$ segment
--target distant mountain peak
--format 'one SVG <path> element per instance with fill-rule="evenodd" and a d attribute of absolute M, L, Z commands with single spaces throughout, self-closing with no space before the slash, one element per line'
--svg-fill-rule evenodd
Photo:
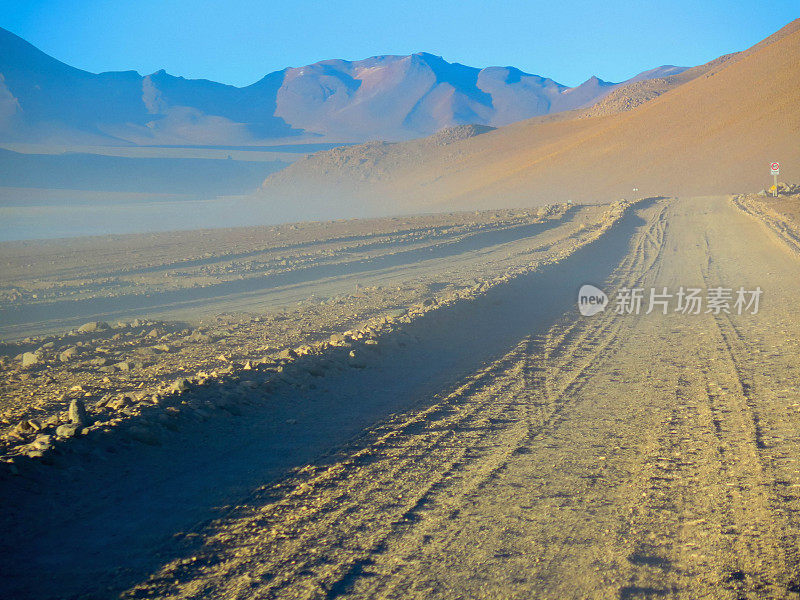
<path fill-rule="evenodd" d="M 598 100 L 615 85 L 594 77 L 573 89 L 544 77 L 529 74 L 513 66 L 475 68 L 423 51 L 407 55 L 379 55 L 356 61 L 332 59 L 270 73 L 251 85 L 240 88 L 203 79 L 188 79 L 161 69 L 144 77 L 134 71 L 111 72 L 97 75 L 65 65 L 6 30 L 0 29 L 0 72 L 3 76 L 2 102 L 12 103 L 4 113 L 15 116 L 0 122 L 0 140 L 53 141 L 69 143 L 81 140 L 154 144 L 198 143 L 198 139 L 221 145 L 269 143 L 290 138 L 358 142 L 374 139 L 401 140 L 429 135 L 449 127 L 471 124 L 495 127 L 526 118 L 577 108 Z"/>

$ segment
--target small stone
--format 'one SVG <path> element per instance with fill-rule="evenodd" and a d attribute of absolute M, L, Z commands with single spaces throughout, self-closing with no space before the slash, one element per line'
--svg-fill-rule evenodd
<path fill-rule="evenodd" d="M 68 348 L 60 353 L 58 357 L 61 362 L 67 362 L 74 357 L 75 357 L 78 351 L 77 347 L 72 347 Z"/>
<path fill-rule="evenodd" d="M 128 396 L 122 396 L 107 403 L 107 406 L 113 410 L 117 411 L 122 409 L 133 404 L 132 399 Z"/>
<path fill-rule="evenodd" d="M 166 353 L 170 352 L 171 349 L 169 345 L 165 344 L 161 344 L 153 346 L 152 345 L 153 350 L 158 351 L 156 352 Z"/>
<path fill-rule="evenodd" d="M 40 451 L 44 451 L 48 450 L 52 447 L 53 443 L 53 439 L 51 435 L 44 435 L 44 434 L 36 437 L 30 445 L 33 448 Z"/>
<path fill-rule="evenodd" d="M 60 417 L 57 415 L 50 415 L 49 417 L 45 418 L 41 425 L 44 427 L 54 427 L 60 424 Z"/>
<path fill-rule="evenodd" d="M 70 404 L 68 411 L 68 417 L 71 423 L 77 425 L 85 425 L 87 422 L 87 418 L 84 401 L 80 399 L 73 399 Z"/>
<path fill-rule="evenodd" d="M 23 434 L 32 433 L 34 430 L 28 419 L 23 419 L 13 428 L 13 433 L 19 434 Z"/>
<path fill-rule="evenodd" d="M 86 323 L 78 328 L 77 331 L 80 333 L 87 333 L 94 332 L 102 330 L 109 329 L 109 326 L 106 322 L 92 322 Z"/>
<path fill-rule="evenodd" d="M 40 357 L 38 354 L 30 352 L 24 352 L 21 357 L 21 361 L 22 367 L 28 367 L 36 365 L 39 361 Z"/>
<path fill-rule="evenodd" d="M 243 367 L 243 370 L 252 370 L 253 367 L 252 366 L 251 361 L 247 360 Z"/>
<path fill-rule="evenodd" d="M 56 436 L 63 438 L 70 438 L 75 436 L 78 432 L 81 427 L 78 425 L 73 423 L 60 425 L 56 430 Z"/>
<path fill-rule="evenodd" d="M 279 353 L 278 357 L 282 359 L 293 359 L 298 357 L 298 355 L 296 351 L 290 348 L 286 349 Z"/>
<path fill-rule="evenodd" d="M 120 371 L 127 372 L 131 370 L 133 366 L 133 363 L 126 361 L 123 361 L 116 363 L 112 366 L 116 369 Z"/>
<path fill-rule="evenodd" d="M 190 385 L 190 381 L 185 378 L 179 378 L 171 385 L 169 389 L 176 392 L 183 392 L 189 389 Z"/>

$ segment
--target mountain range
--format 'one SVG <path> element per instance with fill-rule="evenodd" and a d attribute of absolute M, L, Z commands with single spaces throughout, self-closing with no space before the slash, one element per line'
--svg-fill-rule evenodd
<path fill-rule="evenodd" d="M 306 140 L 340 142 L 356 142 L 379 139 L 397 141 L 433 134 L 443 128 L 471 124 L 499 127 L 524 119 L 590 106 L 623 85 L 681 74 L 686 68 L 671 66 L 656 67 L 622 83 L 612 83 L 593 77 L 576 87 L 567 87 L 550 79 L 509 67 L 476 68 L 450 62 L 426 52 L 403 56 L 378 56 L 359 61 L 327 60 L 310 65 L 273 72 L 247 87 L 236 87 L 203 79 L 193 80 L 171 75 L 162 70 L 144 77 L 134 70 L 93 74 L 57 61 L 7 30 L 0 28 L 0 142 L 123 145 L 247 145 Z"/>
<path fill-rule="evenodd" d="M 768 164 L 779 161 L 784 182 L 800 178 L 800 18 L 748 50 L 722 57 L 680 73 L 621 86 L 588 109 L 533 118 L 492 130 L 464 126 L 426 138 L 396 143 L 372 143 L 336 148 L 308 156 L 267 178 L 261 189 L 261 199 L 277 207 L 289 202 L 310 214 L 328 214 L 334 206 L 347 216 L 539 205 L 570 200 L 595 203 L 633 196 L 675 195 L 699 196 L 755 191 L 772 184 Z"/>

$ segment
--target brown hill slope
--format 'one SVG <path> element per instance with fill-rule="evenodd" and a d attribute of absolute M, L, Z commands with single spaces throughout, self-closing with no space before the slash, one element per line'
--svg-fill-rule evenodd
<path fill-rule="evenodd" d="M 349 214 L 361 206 L 365 212 L 398 212 L 533 204 L 572 199 L 580 201 L 603 201 L 631 195 L 633 186 L 639 188 L 638 195 L 716 194 L 759 189 L 769 182 L 767 163 L 779 159 L 784 165 L 782 179 L 800 179 L 800 19 L 749 50 L 717 63 L 715 68 L 627 112 L 591 118 L 574 118 L 581 113 L 529 120 L 443 146 L 405 147 L 406 161 L 395 158 L 390 166 L 377 159 L 369 174 L 356 178 L 346 165 L 332 166 L 324 153 L 302 161 L 268 179 L 262 189 L 267 197 L 293 198 L 307 204 L 310 212 L 320 205 L 328 207 L 346 199 Z M 369 150 L 352 160 L 370 162 Z"/>

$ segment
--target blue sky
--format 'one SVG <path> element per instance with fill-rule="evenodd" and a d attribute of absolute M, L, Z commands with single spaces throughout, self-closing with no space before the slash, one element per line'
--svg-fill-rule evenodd
<path fill-rule="evenodd" d="M 732 2 L 697 0 L 628 1 L 612 0 L 545 2 L 517 0 L 418 0 L 389 2 L 349 0 L 289 1 L 232 0 L 213 2 L 190 0 L 5 0 L 0 3 L 0 25 L 68 64 L 94 72 L 133 69 L 145 74 L 163 68 L 174 75 L 210 79 L 239 86 L 252 83 L 267 73 L 288 66 L 299 66 L 329 58 L 359 59 L 378 54 L 406 54 L 424 50 L 472 66 L 511 65 L 573 86 L 593 75 L 612 81 L 620 81 L 646 69 L 665 64 L 691 66 L 752 45 L 800 15 L 800 1 Z"/>

